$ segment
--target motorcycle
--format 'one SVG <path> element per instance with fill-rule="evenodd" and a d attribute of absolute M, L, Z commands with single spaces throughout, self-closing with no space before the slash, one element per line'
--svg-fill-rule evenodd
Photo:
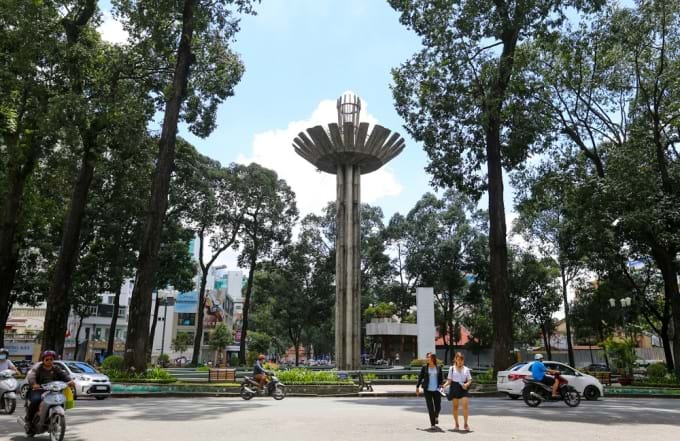
<path fill-rule="evenodd" d="M 3 410 L 7 414 L 11 414 L 15 411 L 17 399 L 16 391 L 18 386 L 18 382 L 14 377 L 14 371 L 8 369 L 0 372 L 0 410 Z"/>
<path fill-rule="evenodd" d="M 576 389 L 572 386 L 568 385 L 568 382 L 559 372 L 554 374 L 555 381 L 559 383 L 558 391 L 560 396 L 557 398 L 552 398 L 552 388 L 542 383 L 531 378 L 524 379 L 525 386 L 522 391 L 523 398 L 526 404 L 531 407 L 536 407 L 545 401 L 564 401 L 567 406 L 572 407 L 577 407 L 580 403 L 580 395 Z"/>
<path fill-rule="evenodd" d="M 245 400 L 249 400 L 256 395 L 268 395 L 277 400 L 282 400 L 286 394 L 285 385 L 279 381 L 275 375 L 271 375 L 268 381 L 262 389 L 259 387 L 259 383 L 251 377 L 244 377 L 240 390 L 240 396 Z"/>
<path fill-rule="evenodd" d="M 41 386 L 42 394 L 42 399 L 39 408 L 31 422 L 26 422 L 22 417 L 17 420 L 25 429 L 27 436 L 31 437 L 37 434 L 48 432 L 51 441 L 63 441 L 66 427 L 65 418 L 65 410 L 66 398 L 63 392 L 68 386 L 65 382 L 55 381 Z M 28 401 L 25 402 L 26 412 L 28 409 Z"/>

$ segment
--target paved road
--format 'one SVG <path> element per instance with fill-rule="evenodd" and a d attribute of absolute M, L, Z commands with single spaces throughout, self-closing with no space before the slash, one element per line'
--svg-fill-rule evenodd
<path fill-rule="evenodd" d="M 76 408 L 67 413 L 67 441 L 94 441 L 287 440 L 313 441 L 340 440 L 441 440 L 445 439 L 534 441 L 540 438 L 575 441 L 584 439 L 621 441 L 680 440 L 680 399 L 607 399 L 596 402 L 584 402 L 577 409 L 569 409 L 564 404 L 552 403 L 537 409 L 529 409 L 520 401 L 496 398 L 479 398 L 471 402 L 471 434 L 452 432 L 451 404 L 445 401 L 440 425 L 443 431 L 433 433 L 422 431 L 429 426 L 424 400 L 415 398 L 302 398 L 290 397 L 280 402 L 265 398 L 256 398 L 248 402 L 235 398 L 199 398 L 181 399 L 165 398 L 111 399 L 103 401 L 79 400 Z M 0 415 L 0 440 L 20 441 L 27 440 L 16 421 L 16 416 Z M 46 439 L 44 435 L 35 439 Z"/>

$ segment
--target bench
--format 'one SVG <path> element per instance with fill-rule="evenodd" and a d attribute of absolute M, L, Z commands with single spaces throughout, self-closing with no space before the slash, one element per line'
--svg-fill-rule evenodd
<path fill-rule="evenodd" d="M 357 376 L 359 387 L 359 391 L 363 391 L 364 390 L 368 391 L 373 392 L 373 388 L 370 380 L 366 380 L 363 373 L 360 371 L 357 372 Z"/>
<path fill-rule="evenodd" d="M 236 382 L 236 369 L 222 368 L 210 368 L 208 372 L 208 382 Z"/>

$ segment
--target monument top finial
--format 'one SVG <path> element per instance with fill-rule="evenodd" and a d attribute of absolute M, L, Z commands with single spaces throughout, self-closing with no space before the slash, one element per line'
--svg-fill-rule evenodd
<path fill-rule="evenodd" d="M 345 93 L 337 99 L 338 125 L 342 129 L 347 122 L 353 123 L 354 127 L 359 127 L 359 117 L 361 106 L 361 101 L 358 96 L 351 92 Z"/>

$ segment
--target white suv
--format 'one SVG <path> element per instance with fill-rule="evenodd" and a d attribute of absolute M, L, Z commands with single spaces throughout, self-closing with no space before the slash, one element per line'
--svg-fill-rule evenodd
<path fill-rule="evenodd" d="M 559 371 L 568 382 L 572 386 L 587 400 L 595 400 L 604 395 L 604 389 L 601 383 L 595 377 L 581 372 L 563 363 L 552 361 L 544 361 L 546 368 Z M 497 391 L 506 393 L 510 398 L 515 399 L 520 397 L 525 384 L 522 380 L 527 377 L 531 376 L 530 366 L 535 362 L 522 362 L 514 365 L 505 371 L 499 371 L 497 374 Z"/>

